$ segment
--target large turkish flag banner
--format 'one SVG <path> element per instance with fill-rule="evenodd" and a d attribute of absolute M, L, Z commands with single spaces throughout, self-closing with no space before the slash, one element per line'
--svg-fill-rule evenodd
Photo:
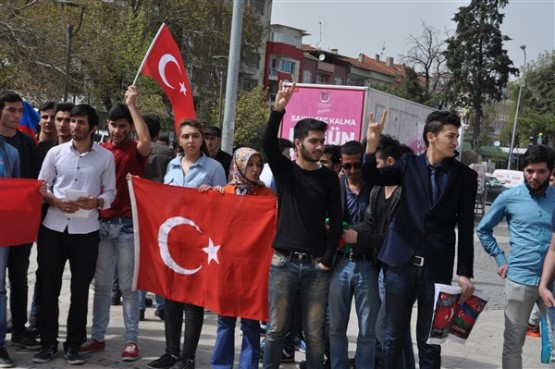
<path fill-rule="evenodd" d="M 193 100 L 193 96 L 180 50 L 166 25 L 162 24 L 149 49 L 140 67 L 140 72 L 152 78 L 161 86 L 172 105 L 174 115 L 176 136 L 178 136 L 178 126 L 180 121 L 185 118 L 192 119 L 196 119 L 196 115 Z"/>
<path fill-rule="evenodd" d="M 241 317 L 259 320 L 268 320 L 268 280 L 273 250 L 271 244 L 275 234 L 277 217 L 276 198 L 263 196 L 241 196 L 213 191 L 201 193 L 197 189 L 165 185 L 137 177 L 132 177 L 129 182 L 133 212 L 136 260 L 135 275 L 136 288 L 153 292 L 169 299 L 205 307 L 221 315 Z"/>
<path fill-rule="evenodd" d="M 7 178 L 0 178 L 0 247 L 27 244 L 35 242 L 37 238 L 38 231 L 40 224 L 40 218 L 42 198 L 39 191 L 42 181 L 31 179 Z"/>

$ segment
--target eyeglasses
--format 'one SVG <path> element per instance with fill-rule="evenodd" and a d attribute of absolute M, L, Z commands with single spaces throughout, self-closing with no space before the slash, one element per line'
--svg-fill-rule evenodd
<path fill-rule="evenodd" d="M 342 168 L 345 170 L 349 170 L 352 168 L 359 170 L 362 166 L 362 164 L 359 160 L 359 162 L 350 163 L 346 163 L 342 164 Z"/>

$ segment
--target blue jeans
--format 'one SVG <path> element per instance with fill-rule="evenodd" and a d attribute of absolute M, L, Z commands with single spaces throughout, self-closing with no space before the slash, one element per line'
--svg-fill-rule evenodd
<path fill-rule="evenodd" d="M 229 369 L 233 368 L 234 358 L 234 343 L 235 329 L 237 318 L 233 317 L 219 316 L 218 321 L 217 335 L 215 345 L 211 357 L 211 367 L 214 369 Z M 260 350 L 260 336 L 259 321 L 250 319 L 241 318 L 241 329 L 243 333 L 243 337 L 239 362 L 239 369 L 258 369 Z"/>
<path fill-rule="evenodd" d="M 324 339 L 324 326 L 327 303 L 328 285 L 330 272 L 319 269 L 318 262 L 313 259 L 302 261 L 292 259 L 276 251 L 272 258 L 269 283 L 269 313 L 270 319 L 268 326 L 264 354 L 263 369 L 275 369 L 279 368 L 285 336 L 288 330 L 293 308 L 294 298 L 299 288 L 303 331 L 307 346 L 306 355 L 307 367 L 313 369 L 323 369 L 325 344 Z"/>
<path fill-rule="evenodd" d="M 330 320 L 329 333 L 331 360 L 331 367 L 339 369 L 349 369 L 348 346 L 347 330 L 351 308 L 351 302 L 354 297 L 359 330 L 355 357 L 357 369 L 373 369 L 375 361 L 376 332 L 375 327 L 380 305 L 380 301 L 378 289 L 378 270 L 371 261 L 357 261 L 338 256 L 330 278 L 328 303 Z"/>
<path fill-rule="evenodd" d="M 117 269 L 119 284 L 122 294 L 122 301 L 124 321 L 126 329 L 124 336 L 125 342 L 138 343 L 139 311 L 139 294 L 137 290 L 132 290 L 135 260 L 134 259 L 134 240 L 132 218 L 110 218 L 101 220 L 100 229 L 100 240 L 98 256 L 94 280 L 94 293 L 92 338 L 100 342 L 104 342 L 109 319 L 114 270 L 114 265 Z"/>
<path fill-rule="evenodd" d="M 145 300 L 147 292 L 147 291 L 143 290 L 139 290 L 139 299 L 140 311 L 144 311 L 146 308 Z M 157 295 L 155 295 L 156 309 L 157 311 L 164 310 L 165 308 L 165 301 L 164 297 Z"/>
<path fill-rule="evenodd" d="M 385 275 L 385 301 L 387 308 L 385 319 L 385 327 L 383 351 L 383 369 L 398 369 L 401 361 L 403 349 L 406 344 L 406 338 L 410 328 L 412 311 L 415 300 L 418 299 L 418 312 L 416 332 L 420 369 L 439 369 L 441 365 L 441 346 L 426 344 L 432 321 L 434 298 L 434 282 L 448 284 L 452 281 L 433 281 L 428 276 L 426 266 L 421 267 L 409 264 L 400 268 L 387 267 Z"/>
<path fill-rule="evenodd" d="M 0 347 L 4 347 L 7 328 L 7 306 L 6 283 L 6 274 L 8 262 L 9 257 L 10 247 L 0 247 Z"/>

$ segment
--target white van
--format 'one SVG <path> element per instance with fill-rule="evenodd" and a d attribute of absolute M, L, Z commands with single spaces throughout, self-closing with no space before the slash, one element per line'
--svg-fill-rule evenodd
<path fill-rule="evenodd" d="M 497 169 L 493 172 L 493 176 L 498 179 L 503 183 L 505 187 L 510 188 L 515 187 L 523 183 L 524 179 L 523 172 L 521 171 L 501 169 Z"/>

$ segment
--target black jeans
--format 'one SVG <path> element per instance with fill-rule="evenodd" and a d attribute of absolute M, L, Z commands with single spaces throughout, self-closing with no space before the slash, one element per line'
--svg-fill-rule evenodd
<path fill-rule="evenodd" d="M 194 360 L 200 337 L 204 318 L 204 308 L 195 305 L 173 301 L 166 298 L 164 325 L 165 323 L 166 347 L 166 353 L 177 357 L 181 356 L 184 359 Z M 180 349 L 181 329 L 183 321 L 183 312 L 185 312 L 185 324 L 183 349 L 180 356 Z"/>
<path fill-rule="evenodd" d="M 77 346 L 86 340 L 86 330 L 88 307 L 89 288 L 95 272 L 98 253 L 99 232 L 95 231 L 87 234 L 70 234 L 66 231 L 62 232 L 57 232 L 41 226 L 38 239 L 38 256 L 40 287 L 40 299 L 41 303 L 39 332 L 42 346 L 57 344 L 58 332 L 59 305 L 58 301 L 62 284 L 62 279 L 66 261 L 69 260 L 71 274 L 70 289 L 71 293 L 70 300 L 70 305 L 67 322 L 67 336 L 65 346 Z"/>
<path fill-rule="evenodd" d="M 10 288 L 10 307 L 12 319 L 12 331 L 16 334 L 26 330 L 25 325 L 27 321 L 28 285 L 28 280 L 27 275 L 30 262 L 30 255 L 32 244 L 23 245 L 11 247 L 8 260 L 8 268 Z"/>

